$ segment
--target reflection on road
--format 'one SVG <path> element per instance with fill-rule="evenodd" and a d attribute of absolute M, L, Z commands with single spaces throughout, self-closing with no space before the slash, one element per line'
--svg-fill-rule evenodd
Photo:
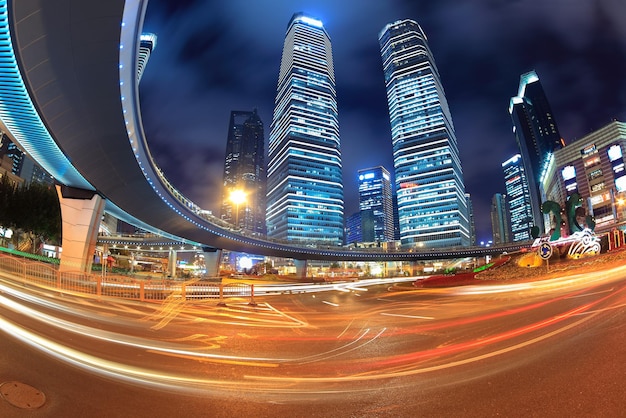
<path fill-rule="evenodd" d="M 398 388 L 426 381 L 431 385 L 441 385 L 522 365 L 545 350 L 555 350 L 561 345 L 574 344 L 576 335 L 589 329 L 616 310 L 626 308 L 625 268 L 525 283 L 454 287 L 443 289 L 400 289 L 383 282 L 335 284 L 325 292 L 311 290 L 271 296 L 259 296 L 254 306 L 243 300 L 232 300 L 225 306 L 217 306 L 215 301 L 185 302 L 175 295 L 161 304 L 144 304 L 125 300 L 88 298 L 83 295 L 71 297 L 21 287 L 4 281 L 0 282 L 0 330 L 62 361 L 109 378 L 170 390 L 261 396 L 278 401 L 316 394 L 337 395 L 346 392 L 377 390 L 381 385 Z"/>

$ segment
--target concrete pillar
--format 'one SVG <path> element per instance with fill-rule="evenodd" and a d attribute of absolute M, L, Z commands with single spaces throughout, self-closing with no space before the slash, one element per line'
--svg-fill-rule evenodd
<path fill-rule="evenodd" d="M 168 259 L 168 273 L 171 278 L 175 278 L 176 276 L 177 257 L 177 253 L 175 250 L 171 249 L 169 250 Z"/>
<path fill-rule="evenodd" d="M 56 189 L 60 204 L 62 221 L 62 250 L 59 271 L 69 271 L 91 273 L 91 269 L 96 246 L 99 227 L 104 209 L 105 201 L 96 192 L 57 185 Z"/>
<path fill-rule="evenodd" d="M 298 260 L 294 259 L 293 261 L 296 268 L 296 279 L 304 281 L 306 280 L 307 266 L 307 260 Z"/>
<path fill-rule="evenodd" d="M 219 268 L 222 255 L 222 250 L 220 249 L 203 248 L 203 252 L 205 265 L 208 278 L 209 277 L 219 277 Z"/>

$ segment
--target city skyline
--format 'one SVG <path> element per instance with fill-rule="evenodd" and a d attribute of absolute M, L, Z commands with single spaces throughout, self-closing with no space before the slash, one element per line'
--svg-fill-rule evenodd
<path fill-rule="evenodd" d="M 244 7 L 236 1 L 227 5 L 214 2 L 187 2 L 175 5 L 157 0 L 152 0 L 148 7 L 144 31 L 155 32 L 159 38 L 159 46 L 152 55 L 142 80 L 140 95 L 145 129 L 151 150 L 170 180 L 195 202 L 215 212 L 220 175 L 213 174 L 222 169 L 228 113 L 237 108 L 258 108 L 262 120 L 270 120 L 285 24 L 293 13 L 301 10 L 322 19 L 333 41 L 344 168 L 343 173 L 347 215 L 358 208 L 357 170 L 378 164 L 392 168 L 391 137 L 377 35 L 387 23 L 404 18 L 414 19 L 424 28 L 439 69 L 455 124 L 467 191 L 472 196 L 479 241 L 490 237 L 489 207 L 492 194 L 505 192 L 500 164 L 517 152 L 507 104 L 523 73 L 535 70 L 541 79 L 565 140 L 569 143 L 614 119 L 625 120 L 625 81 L 619 75 L 625 68 L 626 39 L 618 22 L 623 11 L 617 3 L 588 1 L 560 10 L 558 4 L 546 5 L 532 0 L 493 7 L 487 2 L 464 3 L 453 8 L 436 5 L 415 5 L 400 1 L 385 5 L 363 4 L 355 15 L 348 2 L 340 7 L 331 2 L 272 2 L 271 8 L 261 2 Z M 578 31 L 568 30 L 575 24 Z"/>

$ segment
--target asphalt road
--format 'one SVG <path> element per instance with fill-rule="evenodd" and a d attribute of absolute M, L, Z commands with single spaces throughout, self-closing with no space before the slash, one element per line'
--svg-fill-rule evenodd
<path fill-rule="evenodd" d="M 626 417 L 626 268 L 525 284 L 406 290 L 383 285 L 365 288 L 356 283 L 325 292 L 288 294 L 256 298 L 257 306 L 250 306 L 247 300 L 228 299 L 226 308 L 217 306 L 216 301 L 184 303 L 175 298 L 163 304 L 145 304 L 113 299 L 96 299 L 21 288 L 5 280 L 0 283 L 0 417 L 412 417 Z M 45 403 L 36 409 L 14 405 L 15 395 L 3 393 L 10 383 L 32 386 L 45 396 Z"/>

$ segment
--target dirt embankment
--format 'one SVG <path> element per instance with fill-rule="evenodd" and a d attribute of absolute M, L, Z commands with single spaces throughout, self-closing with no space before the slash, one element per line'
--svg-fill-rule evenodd
<path fill-rule="evenodd" d="M 546 267 L 545 261 L 541 266 L 535 267 L 522 267 L 517 263 L 524 254 L 512 254 L 510 261 L 496 268 L 488 269 L 476 275 L 476 279 L 483 280 L 523 280 L 544 279 L 561 275 L 565 272 L 570 273 L 580 273 L 591 272 L 621 266 L 626 263 L 626 247 L 622 249 L 593 256 L 589 256 L 575 260 L 572 260 L 564 258 L 556 260 L 551 259 Z"/>

